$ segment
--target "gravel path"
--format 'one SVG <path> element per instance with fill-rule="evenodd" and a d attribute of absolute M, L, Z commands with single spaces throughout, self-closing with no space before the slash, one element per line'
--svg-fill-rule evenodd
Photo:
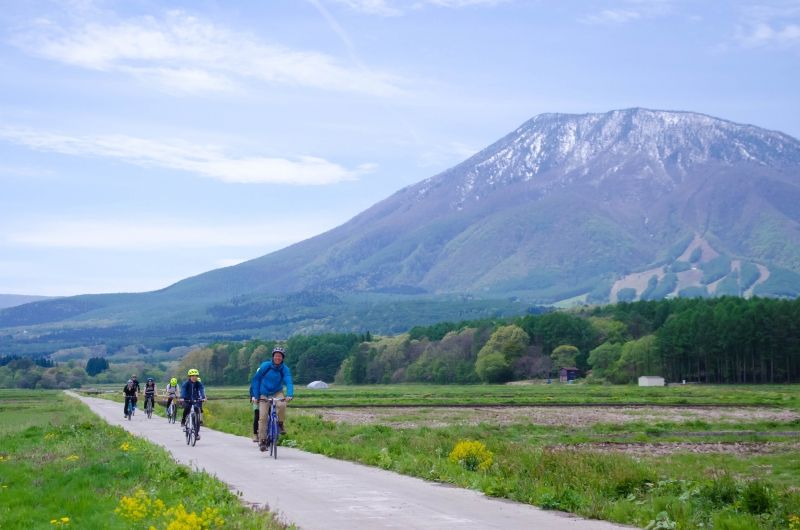
<path fill-rule="evenodd" d="M 211 473 L 240 493 L 242 501 L 274 511 L 284 521 L 306 530 L 411 529 L 499 529 L 606 530 L 628 528 L 606 522 L 580 519 L 563 513 L 541 510 L 525 504 L 489 498 L 478 492 L 435 483 L 353 463 L 337 460 L 291 448 L 280 447 L 278 459 L 273 460 L 260 453 L 250 439 L 207 429 L 201 430 L 201 439 L 194 448 L 187 446 L 182 432 L 177 425 L 169 425 L 163 417 L 154 417 L 149 420 L 140 411 L 130 422 L 122 416 L 122 404 L 102 399 L 81 396 L 68 392 L 90 407 L 93 412 L 112 425 L 117 425 L 167 449 L 177 461 Z"/>

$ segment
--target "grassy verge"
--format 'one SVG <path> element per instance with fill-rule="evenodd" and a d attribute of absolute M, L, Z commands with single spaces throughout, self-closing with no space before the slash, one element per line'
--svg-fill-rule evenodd
<path fill-rule="evenodd" d="M 529 423 L 469 425 L 460 420 L 443 427 L 417 427 L 397 428 L 378 423 L 357 425 L 323 420 L 323 410 L 294 409 L 290 411 L 289 432 L 282 444 L 342 459 L 354 461 L 436 481 L 445 482 L 549 509 L 565 510 L 584 516 L 651 528 L 784 529 L 800 530 L 800 453 L 796 448 L 797 438 L 782 434 L 799 430 L 798 420 L 741 422 L 699 420 L 619 423 L 578 426 L 542 426 Z M 235 434 L 250 435 L 253 414 L 245 400 L 210 400 L 207 405 L 207 426 Z M 739 389 L 724 387 L 718 397 L 706 388 L 695 396 L 721 404 L 732 402 L 739 393 L 737 404 L 757 404 L 774 396 L 772 404 L 795 404 L 797 391 L 794 387 Z M 735 449 L 744 442 L 774 444 L 769 454 L 694 452 L 690 449 L 658 453 L 659 444 L 699 440 L 704 443 L 724 444 Z M 530 390 L 505 387 L 440 387 L 444 395 L 461 396 L 466 392 L 485 404 L 502 395 L 515 399 L 532 395 Z M 437 387 L 419 387 L 422 393 L 406 386 L 388 389 L 375 387 L 379 401 L 403 391 L 408 402 L 427 404 L 425 394 L 436 393 Z M 369 388 L 357 387 L 326 394 L 326 406 L 335 405 L 336 396 L 350 404 L 346 391 L 351 390 L 360 401 L 371 402 Z M 635 454 L 597 450 L 597 443 L 631 442 L 644 450 Z M 565 403 L 580 401 L 584 396 L 598 396 L 594 387 L 574 385 L 568 394 L 559 394 Z M 622 404 L 631 387 L 605 390 Z M 242 389 L 211 389 L 210 396 L 239 395 Z M 414 417 L 415 411 L 398 411 L 397 421 L 405 414 Z M 471 440 L 477 445 L 458 445 Z"/>
<path fill-rule="evenodd" d="M 131 435 L 119 427 L 111 427 L 97 418 L 83 404 L 56 391 L 0 390 L 0 528 L 49 528 L 62 527 L 119 529 L 142 528 L 196 529 L 200 528 L 283 529 L 267 512 L 253 511 L 241 505 L 237 496 L 230 492 L 225 485 L 212 477 L 175 463 L 166 451 Z"/>

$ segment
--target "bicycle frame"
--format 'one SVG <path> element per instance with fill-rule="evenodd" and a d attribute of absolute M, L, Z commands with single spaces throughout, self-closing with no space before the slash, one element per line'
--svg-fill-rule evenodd
<path fill-rule="evenodd" d="M 281 401 L 285 401 L 285 398 L 276 398 L 273 397 L 265 399 L 259 399 L 259 402 L 265 402 L 269 403 L 269 413 L 267 423 L 266 433 L 267 437 L 266 442 L 269 449 L 270 456 L 277 460 L 277 448 L 280 435 L 278 423 L 277 407 L 277 403 Z"/>

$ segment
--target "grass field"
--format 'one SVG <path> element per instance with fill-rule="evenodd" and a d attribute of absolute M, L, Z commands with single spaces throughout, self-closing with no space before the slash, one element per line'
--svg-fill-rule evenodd
<path fill-rule="evenodd" d="M 288 436 L 282 440 L 285 445 L 473 489 L 538 506 L 649 528 L 800 529 L 800 388 L 793 386 L 688 386 L 660 388 L 575 385 L 438 386 L 402 385 L 363 387 L 339 387 L 321 391 L 298 388 L 287 419 Z M 209 388 L 208 427 L 243 435 L 251 434 L 252 416 L 245 388 Z"/>
<path fill-rule="evenodd" d="M 207 474 L 195 472 L 186 466 L 176 464 L 165 451 L 129 434 L 121 428 L 108 426 L 91 413 L 83 404 L 57 391 L 0 390 L 0 529 L 34 529 L 63 527 L 116 529 L 151 528 L 176 530 L 209 528 L 272 529 L 283 528 L 266 512 L 253 511 L 242 506 L 237 498 L 226 486 Z"/>

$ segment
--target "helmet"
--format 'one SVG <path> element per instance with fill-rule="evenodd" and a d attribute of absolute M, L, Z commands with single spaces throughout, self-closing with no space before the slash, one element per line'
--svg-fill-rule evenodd
<path fill-rule="evenodd" d="M 132 384 L 133 382 L 132 378 L 131 380 L 130 378 L 127 382 L 127 384 Z"/>
<path fill-rule="evenodd" d="M 177 383 L 177 378 L 174 377 L 170 379 L 170 384 L 172 385 L 176 385 Z"/>
<path fill-rule="evenodd" d="M 199 376 L 199 371 L 196 369 L 189 369 L 187 375 L 190 376 Z"/>
<path fill-rule="evenodd" d="M 147 382 L 154 382 L 154 379 L 151 377 L 147 379 Z"/>
<path fill-rule="evenodd" d="M 135 380 L 136 378 L 137 380 L 137 374 L 136 376 L 135 374 L 131 376 L 131 379 Z"/>
<path fill-rule="evenodd" d="M 285 356 L 285 352 L 283 347 L 277 346 L 273 349 L 272 353 L 273 357 L 276 353 L 280 353 L 284 358 Z"/>

